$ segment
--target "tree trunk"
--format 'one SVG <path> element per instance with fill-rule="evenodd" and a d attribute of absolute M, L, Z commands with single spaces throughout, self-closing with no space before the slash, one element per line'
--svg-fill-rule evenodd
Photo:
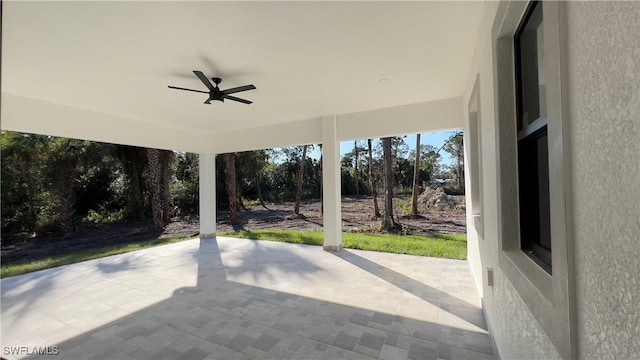
<path fill-rule="evenodd" d="M 128 219 L 141 221 L 145 220 L 145 215 L 143 189 L 143 179 L 142 174 L 147 160 L 146 149 L 133 146 L 117 145 L 117 153 L 126 175 L 129 181 L 129 186 L 127 190 L 128 204 Z"/>
<path fill-rule="evenodd" d="M 381 216 L 378 205 L 377 198 L 377 190 L 376 186 L 377 186 L 374 176 L 373 171 L 372 145 L 372 140 L 368 138 L 368 169 L 369 183 L 371 188 L 373 200 L 373 212 L 372 219 L 375 219 Z"/>
<path fill-rule="evenodd" d="M 461 146 L 460 148 L 457 155 L 458 169 L 458 187 L 462 190 L 463 194 L 465 189 L 464 174 L 464 166 L 462 156 L 463 152 L 463 148 Z"/>
<path fill-rule="evenodd" d="M 358 155 L 357 140 L 354 140 L 354 155 L 355 159 L 354 166 L 355 189 L 355 195 L 359 197 L 359 183 L 358 164 L 359 160 Z"/>
<path fill-rule="evenodd" d="M 229 208 L 229 214 L 230 222 L 233 224 L 237 223 L 237 210 L 236 187 L 236 182 L 235 159 L 235 153 L 226 153 L 227 181 L 227 185 Z"/>
<path fill-rule="evenodd" d="M 391 138 L 382 138 L 384 165 L 384 179 L 385 199 L 384 204 L 385 210 L 381 228 L 385 231 L 395 231 L 396 224 L 393 218 L 393 177 L 391 145 Z"/>
<path fill-rule="evenodd" d="M 170 191 L 170 176 L 171 164 L 173 157 L 173 152 L 168 150 L 161 150 L 161 167 L 162 175 L 163 215 L 163 220 L 164 224 L 168 224 L 171 220 L 171 214 Z"/>
<path fill-rule="evenodd" d="M 411 210 L 413 215 L 418 215 L 418 202 L 419 184 L 420 162 L 420 134 L 416 134 L 416 152 L 414 166 L 413 182 L 412 199 L 412 208 Z"/>
<path fill-rule="evenodd" d="M 320 184 L 320 214 L 323 215 L 323 209 L 324 211 L 323 202 L 323 180 Z M 321 177 L 323 177 L 323 161 L 322 144 L 320 144 L 320 154 L 321 152 L 320 161 L 320 167 Z"/>
<path fill-rule="evenodd" d="M 308 145 L 304 145 L 302 150 L 302 154 L 300 164 L 299 174 L 298 178 L 297 191 L 296 201 L 294 210 L 295 214 L 299 214 L 299 211 L 302 194 L 302 190 L 304 177 L 304 170 L 305 166 L 307 149 Z"/>
<path fill-rule="evenodd" d="M 72 173 L 74 165 L 68 162 L 64 162 L 57 165 L 56 173 L 57 177 L 56 191 L 57 195 L 57 209 L 61 227 L 64 236 L 69 236 L 74 232 L 73 219 L 75 213 L 74 202 L 74 197 L 75 193 L 73 187 Z"/>
<path fill-rule="evenodd" d="M 130 198 L 130 211 L 134 214 L 134 218 L 141 221 L 145 219 L 144 209 L 143 194 L 140 180 L 142 171 L 139 169 L 137 160 L 132 158 L 129 162 L 129 176 L 131 183 L 131 187 L 129 196 Z"/>
<path fill-rule="evenodd" d="M 162 210 L 162 203 L 161 188 L 162 182 L 160 156 L 160 150 L 149 148 L 147 150 L 147 154 L 149 169 L 149 175 L 151 195 L 152 213 L 153 222 L 156 229 L 162 229 L 164 225 Z"/>
<path fill-rule="evenodd" d="M 264 202 L 263 196 L 261 190 L 258 173 L 257 169 L 254 173 L 254 181 L 256 188 L 259 201 L 262 207 L 268 210 Z"/>

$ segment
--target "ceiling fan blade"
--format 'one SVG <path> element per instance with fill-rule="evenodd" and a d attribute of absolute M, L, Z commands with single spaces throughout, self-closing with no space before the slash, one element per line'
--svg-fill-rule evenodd
<path fill-rule="evenodd" d="M 223 93 L 226 94 L 231 94 L 244 91 L 256 89 L 257 88 L 253 85 L 245 85 L 247 86 L 242 86 L 224 90 Z"/>
<path fill-rule="evenodd" d="M 172 86 L 168 86 L 169 88 L 174 89 L 189 91 L 201 93 L 204 93 L 209 94 L 209 92 L 200 90 L 197 90 L 184 88 Z"/>
<path fill-rule="evenodd" d="M 193 70 L 193 73 L 205 84 L 208 89 L 212 91 L 214 90 L 214 86 L 211 84 L 207 78 L 201 71 Z"/>
<path fill-rule="evenodd" d="M 204 103 L 205 104 L 211 104 L 211 99 L 207 99 Z"/>
<path fill-rule="evenodd" d="M 247 104 L 251 104 L 253 102 L 248 100 L 247 100 L 232 96 L 226 95 L 224 95 L 224 98 L 235 101 Z"/>

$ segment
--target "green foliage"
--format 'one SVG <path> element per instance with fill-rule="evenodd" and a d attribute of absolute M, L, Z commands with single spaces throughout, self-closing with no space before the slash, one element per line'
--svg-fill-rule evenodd
<path fill-rule="evenodd" d="M 400 199 L 396 199 L 395 202 L 395 210 L 402 216 L 408 216 L 412 214 L 411 203 L 411 199 L 404 200 Z"/>
<path fill-rule="evenodd" d="M 0 278 L 10 277 L 27 273 L 51 268 L 75 263 L 105 257 L 130 252 L 156 246 L 168 244 L 192 239 L 188 237 L 175 237 L 177 238 L 154 239 L 146 241 L 121 245 L 105 247 L 96 249 L 72 252 L 67 254 L 35 260 L 27 262 L 8 264 L 3 264 L 0 268 Z"/>
<path fill-rule="evenodd" d="M 2 190 L 1 199 L 2 234 L 33 231 L 37 224 L 39 213 L 46 204 L 46 200 L 38 190 L 44 184 L 40 175 L 41 170 L 40 166 L 35 166 L 36 156 L 32 149 L 45 137 L 34 135 L 25 135 L 13 132 L 1 131 L 1 173 L 0 177 Z"/>
<path fill-rule="evenodd" d="M 117 223 L 123 221 L 126 217 L 126 209 L 123 209 L 116 211 L 107 210 L 107 209 L 103 207 L 96 211 L 97 210 L 89 209 L 87 216 L 82 219 L 82 223 L 85 224 L 99 225 L 104 224 L 112 224 Z"/>
<path fill-rule="evenodd" d="M 357 175 L 358 181 L 358 195 L 371 195 L 373 190 L 370 186 L 369 181 L 369 174 L 368 169 L 369 165 L 368 154 L 368 149 L 365 142 L 359 144 L 351 151 L 343 155 L 341 159 L 341 195 L 356 195 L 356 182 L 355 155 L 358 154 L 358 171 Z M 373 156 L 373 176 L 377 184 L 382 183 L 382 164 L 381 159 Z M 373 154 L 377 157 L 377 152 Z"/>
<path fill-rule="evenodd" d="M 466 235 L 453 235 L 429 236 L 382 234 L 348 233 L 343 233 L 343 248 L 404 254 L 465 260 L 467 251 Z M 223 236 L 259 240 L 263 240 L 320 246 L 324 243 L 323 232 L 319 231 L 268 230 L 229 232 L 220 235 Z"/>
<path fill-rule="evenodd" d="M 456 161 L 453 165 L 450 166 L 450 172 L 455 175 L 455 180 L 457 178 L 458 186 L 464 193 L 464 153 L 463 134 L 461 130 L 452 134 L 447 141 L 443 147 L 445 151 L 449 153 Z"/>
<path fill-rule="evenodd" d="M 300 166 L 301 152 L 302 146 L 282 148 L 279 152 L 273 152 L 271 156 L 279 161 L 267 162 L 260 172 L 260 185 L 265 200 L 272 202 L 294 201 L 296 197 L 297 185 L 297 178 Z M 321 165 L 318 160 L 306 157 L 303 181 L 303 199 L 316 198 L 320 198 L 320 191 L 322 184 L 322 178 Z M 251 171 L 255 171 L 254 167 Z"/>
<path fill-rule="evenodd" d="M 148 219 L 151 213 L 150 190 L 148 183 L 148 164 L 144 148 L 2 131 L 1 135 L 1 230 L 6 237 L 19 233 L 33 233 L 68 232 L 82 226 L 130 220 L 136 221 Z M 247 205 L 256 206 L 260 201 L 278 202 L 295 200 L 302 146 L 236 153 L 236 194 Z M 199 205 L 198 154 L 175 152 L 170 183 L 171 213 L 175 216 L 197 216 Z M 355 195 L 357 179 L 358 194 L 369 195 L 373 192 L 370 185 L 368 148 L 365 141 L 359 141 L 341 160 L 342 195 Z M 391 141 L 394 193 L 409 194 L 412 187 L 414 154 L 410 153 L 403 137 L 393 137 Z M 322 161 L 308 156 L 305 161 L 302 199 L 319 199 L 322 191 Z M 421 149 L 420 178 L 423 184 L 443 173 L 437 148 L 422 145 Z M 216 178 L 217 202 L 221 209 L 227 208 L 226 167 L 221 158 L 217 157 Z M 372 175 L 379 194 L 383 194 L 383 162 L 379 141 L 375 139 L 372 160 Z M 461 156 L 462 136 L 456 132 L 442 149 Z M 405 204 L 398 204 L 395 212 L 405 214 Z M 457 177 L 461 170 L 457 163 L 451 170 Z M 356 153 L 358 157 L 357 174 L 355 163 Z"/>
<path fill-rule="evenodd" d="M 255 199 L 243 199 L 243 201 L 244 205 L 248 207 L 252 207 L 260 205 L 260 204 L 259 200 Z"/>
<path fill-rule="evenodd" d="M 120 214 L 127 204 L 127 182 L 118 159 L 115 145 L 86 141 L 2 131 L 2 166 L 2 233 L 13 234 L 21 232 L 35 232 L 40 234 L 58 231 L 68 234 L 77 226 L 88 223 L 117 221 L 121 218 Z"/>
<path fill-rule="evenodd" d="M 179 152 L 175 154 L 174 169 L 175 178 L 170 185 L 170 189 L 171 201 L 173 205 L 173 213 L 177 216 L 193 216 L 198 215 L 199 203 L 199 162 L 197 154 L 189 153 L 181 153 Z"/>
<path fill-rule="evenodd" d="M 254 231 L 226 232 L 220 235 L 223 236 L 241 238 L 255 240 L 265 240 L 289 243 L 300 244 L 314 245 L 318 246 L 323 244 L 323 232 L 319 231 L 311 231 L 307 232 L 303 231 L 283 230 L 258 230 Z"/>
<path fill-rule="evenodd" d="M 420 149 L 420 178 L 426 182 L 432 179 L 437 178 L 441 176 L 442 166 L 440 163 L 441 159 L 441 155 L 439 154 L 438 149 L 433 146 L 429 145 L 421 144 Z M 415 159 L 415 150 L 412 150 L 409 154 L 408 159 Z"/>

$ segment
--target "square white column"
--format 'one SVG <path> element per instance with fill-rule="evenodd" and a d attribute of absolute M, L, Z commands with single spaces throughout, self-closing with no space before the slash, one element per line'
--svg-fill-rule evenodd
<path fill-rule="evenodd" d="M 337 123 L 335 114 L 330 116 L 323 116 L 322 121 L 322 148 L 323 162 L 322 166 L 323 186 L 323 217 L 324 239 L 323 249 L 329 251 L 340 251 L 342 248 L 342 230 L 341 207 L 341 190 L 340 167 L 340 144 L 337 138 Z"/>
<path fill-rule="evenodd" d="M 215 154 L 205 153 L 199 154 L 199 207 L 200 229 L 200 239 L 210 238 L 214 238 L 216 234 L 216 185 Z"/>

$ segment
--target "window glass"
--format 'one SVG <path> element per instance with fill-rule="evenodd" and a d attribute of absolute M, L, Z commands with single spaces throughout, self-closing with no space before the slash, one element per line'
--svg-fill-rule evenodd
<path fill-rule="evenodd" d="M 523 130 L 537 119 L 546 117 L 545 87 L 544 56 L 544 37 L 542 23 L 542 5 L 536 2 L 529 18 L 517 37 L 517 44 L 518 58 L 520 73 L 520 94 L 519 98 L 520 104 L 518 130 Z"/>
<path fill-rule="evenodd" d="M 546 105 L 546 97 L 544 63 L 544 45 L 542 7 L 542 2 L 533 2 L 529 8 L 515 37 L 518 114 L 518 177 L 519 199 L 520 231 L 521 249 L 551 274 L 550 196 L 549 191 L 549 174 Z"/>

